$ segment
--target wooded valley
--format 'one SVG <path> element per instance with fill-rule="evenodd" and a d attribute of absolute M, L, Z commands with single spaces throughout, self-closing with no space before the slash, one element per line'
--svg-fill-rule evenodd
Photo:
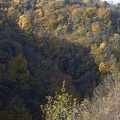
<path fill-rule="evenodd" d="M 101 2 L 100 0 L 0 0 L 0 120 L 102 120 L 115 120 L 120 118 L 120 3 L 116 5 L 105 2 Z"/>

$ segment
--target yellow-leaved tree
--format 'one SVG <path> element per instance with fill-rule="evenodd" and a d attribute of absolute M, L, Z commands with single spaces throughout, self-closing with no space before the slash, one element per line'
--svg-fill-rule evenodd
<path fill-rule="evenodd" d="M 21 29 L 23 29 L 26 34 L 30 34 L 32 31 L 32 22 L 30 18 L 30 16 L 24 14 L 20 16 L 19 19 L 18 24 Z"/>
<path fill-rule="evenodd" d="M 77 118 L 78 113 L 77 104 L 78 106 L 77 101 L 77 99 L 72 97 L 73 96 L 65 92 L 66 88 L 65 90 L 65 81 L 63 81 L 63 85 L 61 90 L 62 94 L 60 95 L 59 96 L 56 92 L 56 95 L 54 97 L 48 96 L 46 97 L 48 100 L 47 104 L 43 106 L 42 104 L 41 107 L 41 108 L 43 112 L 44 116 L 43 116 L 45 120 L 64 120 L 62 119 L 67 120 L 72 120 Z"/>
<path fill-rule="evenodd" d="M 99 34 L 101 30 L 100 25 L 98 22 L 94 22 L 92 25 L 92 31 L 95 33 Z"/>

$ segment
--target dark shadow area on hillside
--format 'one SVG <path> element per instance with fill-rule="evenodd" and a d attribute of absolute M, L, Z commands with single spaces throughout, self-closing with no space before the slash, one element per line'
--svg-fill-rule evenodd
<path fill-rule="evenodd" d="M 111 19 L 113 28 L 116 33 L 120 33 L 120 10 L 118 9 L 117 11 L 117 7 L 115 11 L 115 9 L 111 9 Z"/>
<path fill-rule="evenodd" d="M 99 72 L 98 67 L 95 63 L 93 58 L 90 53 L 90 49 L 83 46 L 77 46 L 74 44 L 70 43 L 65 40 L 60 40 L 53 35 L 49 34 L 43 35 L 42 37 L 36 36 L 32 34 L 26 34 L 25 31 L 21 30 L 15 21 L 7 18 L 6 13 L 2 13 L 4 14 L 0 17 L 0 21 L 3 17 L 5 18 L 0 27 L 0 67 L 0 105 L 1 103 L 0 109 L 1 119 L 14 119 L 22 114 L 23 119 L 29 120 L 33 119 L 34 120 L 38 120 L 42 119 L 41 117 L 40 104 L 44 104 L 46 102 L 45 95 L 54 95 L 56 90 L 59 94 L 62 84 L 63 80 L 66 80 L 66 84 L 67 92 L 71 94 L 76 97 L 82 98 L 82 99 L 86 96 L 92 97 L 93 91 L 95 86 L 98 85 L 98 81 L 100 80 L 100 76 Z M 19 70 L 19 68 L 13 67 L 13 61 L 16 60 L 15 57 L 18 61 L 22 59 L 24 63 L 28 63 L 26 68 L 23 67 Z M 29 70 L 29 75 L 26 80 L 25 72 Z M 15 75 L 21 75 L 24 80 L 20 79 Z M 23 58 L 19 57 L 22 53 Z M 24 68 L 24 72 L 21 70 Z M 11 68 L 13 71 L 15 72 L 11 72 Z M 20 71 L 15 70 L 17 69 Z M 21 60 L 20 63 L 21 65 Z M 17 119 L 20 120 L 22 119 Z"/>

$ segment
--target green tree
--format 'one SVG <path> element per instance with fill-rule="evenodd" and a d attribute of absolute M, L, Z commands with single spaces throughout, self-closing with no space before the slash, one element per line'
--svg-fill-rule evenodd
<path fill-rule="evenodd" d="M 7 111 L 2 112 L 1 110 L 0 112 L 0 119 L 3 120 L 32 120 L 32 118 L 29 112 L 30 111 L 27 111 L 25 104 L 24 104 L 22 99 L 18 96 L 13 97 L 15 98 L 11 98 L 13 99 L 9 101 L 11 102 L 7 103 L 9 104 L 6 110 Z"/>
<path fill-rule="evenodd" d="M 20 55 L 19 55 L 13 59 L 10 70 L 10 76 L 16 81 L 22 81 L 20 82 L 24 81 L 27 81 L 29 78 L 29 72 L 27 68 L 27 61 L 21 53 Z"/>

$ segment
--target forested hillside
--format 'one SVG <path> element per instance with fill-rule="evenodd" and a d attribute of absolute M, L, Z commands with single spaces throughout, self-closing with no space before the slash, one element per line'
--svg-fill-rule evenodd
<path fill-rule="evenodd" d="M 114 120 L 120 113 L 113 114 L 117 116 L 112 116 L 113 112 L 118 111 L 114 108 L 118 105 L 120 109 L 120 88 L 120 72 L 119 74 L 120 66 L 120 4 L 116 5 L 110 4 L 106 2 L 101 2 L 98 0 L 1 0 L 0 3 L 0 120 L 43 120 L 41 119 L 49 120 L 48 118 L 42 117 L 44 112 L 40 109 L 40 105 L 45 105 L 47 102 L 45 96 L 54 96 L 56 92 L 62 95 L 61 88 L 64 79 L 66 92 L 76 98 L 81 103 L 86 97 L 89 98 L 90 104 L 86 104 L 89 109 L 90 114 L 85 118 L 84 114 L 87 108 L 82 109 L 81 104 L 78 106 L 83 116 L 79 116 L 76 120 L 100 120 L 99 116 L 103 116 L 102 120 Z M 106 118 L 100 111 L 104 111 L 105 105 L 110 108 L 107 109 L 113 108 Z M 90 112 L 98 105 L 99 107 L 97 112 Z M 119 101 L 119 104 L 114 104 L 113 100 Z M 57 118 L 50 118 L 52 120 L 60 120 Z M 112 106 L 108 106 L 110 101 Z M 109 93 L 112 97 L 108 98 Z M 99 106 L 103 103 L 103 107 Z"/>

